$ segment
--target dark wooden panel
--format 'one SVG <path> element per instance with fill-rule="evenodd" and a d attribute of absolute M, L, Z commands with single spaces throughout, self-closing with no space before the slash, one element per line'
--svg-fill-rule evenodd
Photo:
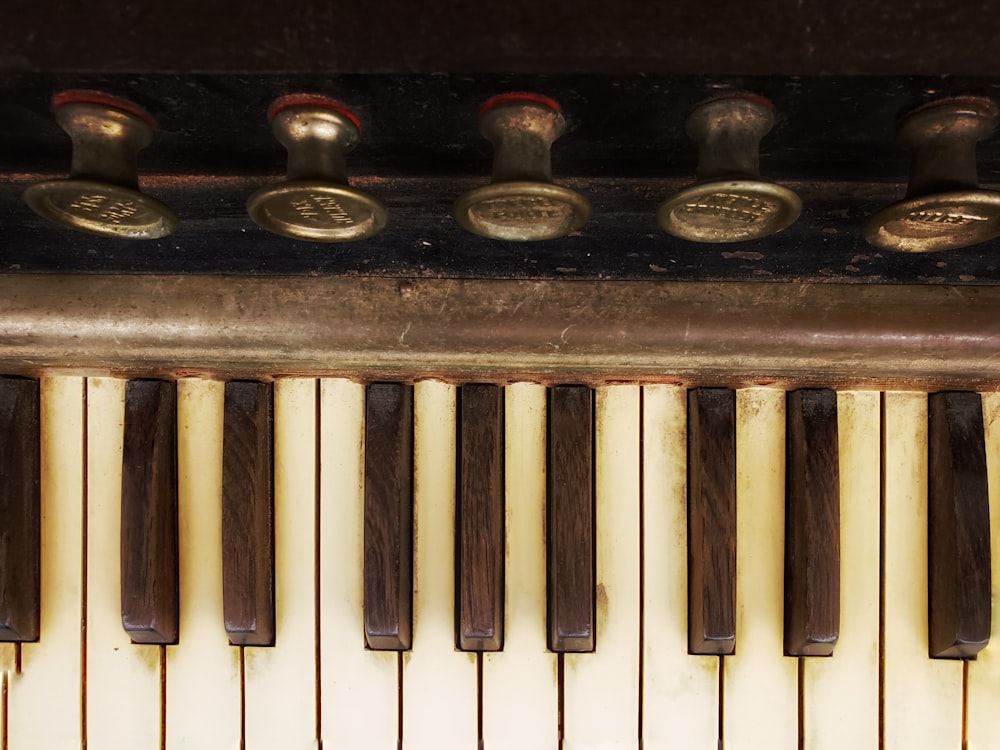
<path fill-rule="evenodd" d="M 412 603 L 413 464 L 413 386 L 391 383 L 373 383 L 366 387 L 364 527 L 364 601 L 365 635 L 369 648 L 383 650 L 405 650 L 411 647 Z"/>
<path fill-rule="evenodd" d="M 547 447 L 547 525 L 548 631 L 549 648 L 554 651 L 581 652 L 594 650 L 596 637 L 595 602 L 593 395 L 591 388 L 580 386 L 556 386 L 548 390 Z"/>
<path fill-rule="evenodd" d="M 688 392 L 688 524 L 689 582 L 688 645 L 690 653 L 720 655 L 733 653 L 735 648 L 736 576 L 735 392 L 727 389 L 697 388 Z"/>
<path fill-rule="evenodd" d="M 230 642 L 236 645 L 272 645 L 275 639 L 274 614 L 274 523 L 273 484 L 273 389 L 272 384 L 240 381 L 226 383 L 224 413 L 222 522 L 224 620 Z"/>
<path fill-rule="evenodd" d="M 840 502 L 837 399 L 835 391 L 815 389 L 789 392 L 786 402 L 786 483 L 785 595 L 784 648 L 788 656 L 826 656 L 832 654 L 839 635 L 840 605 Z"/>
<path fill-rule="evenodd" d="M 145 380 L 127 382 L 125 406 L 122 486 L 121 532 L 121 589 L 123 626 L 135 643 L 168 644 L 177 642 L 179 628 L 177 518 L 176 388 L 173 382 Z"/>
<path fill-rule="evenodd" d="M 504 430 L 504 392 L 501 386 L 470 384 L 462 386 L 459 392 L 459 428 L 458 440 L 459 462 L 459 489 L 456 512 L 457 541 L 457 640 L 460 649 L 472 651 L 496 651 L 502 649 L 504 624 L 505 580 Z"/>
<path fill-rule="evenodd" d="M 991 576 L 989 508 L 982 405 L 979 394 L 967 392 L 949 392 L 930 395 L 929 414 L 929 579 L 930 655 L 936 657 L 966 658 L 975 656 L 989 642 L 991 621 Z"/>
<path fill-rule="evenodd" d="M 999 66 L 985 52 L 1000 43 L 1000 27 L 990 4 L 937 0 L 888 0 L 874 8 L 863 0 L 842 0 L 834 4 L 776 0 L 767 3 L 723 0 L 692 3 L 631 1 L 567 3 L 550 0 L 519 0 L 472 4 L 459 0 L 419 3 L 393 0 L 330 3 L 314 0 L 291 3 L 132 3 L 124 13 L 117 3 L 98 0 L 85 4 L 42 2 L 19 5 L 0 28 L 0 68 L 74 70 L 305 71 L 340 73 L 347 71 L 577 71 L 591 73 L 668 71 L 749 73 L 782 71 L 794 74 L 845 72 L 926 72 L 934 74 L 996 72 Z"/>
<path fill-rule="evenodd" d="M 33 641 L 39 638 L 40 586 L 40 401 L 38 380 L 2 378 L 0 382 L 0 641 Z"/>

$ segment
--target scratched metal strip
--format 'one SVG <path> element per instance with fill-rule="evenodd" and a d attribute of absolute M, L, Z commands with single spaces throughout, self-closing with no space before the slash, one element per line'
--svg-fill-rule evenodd
<path fill-rule="evenodd" d="M 367 379 L 438 377 L 454 381 L 531 379 L 546 382 L 674 381 L 687 383 L 741 385 L 764 382 L 900 388 L 987 387 L 1000 382 L 1000 287 L 904 286 L 813 284 L 390 279 L 386 278 L 66 275 L 0 275 L 0 373 L 37 374 L 52 370 L 140 375 L 268 378 L 294 374 L 338 375 Z"/>

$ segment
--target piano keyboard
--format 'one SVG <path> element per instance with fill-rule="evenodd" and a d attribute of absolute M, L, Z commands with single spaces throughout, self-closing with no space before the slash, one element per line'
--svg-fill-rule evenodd
<path fill-rule="evenodd" d="M 269 574 L 269 534 L 240 521 L 244 542 L 234 544 L 230 481 L 240 481 L 222 447 L 237 409 L 245 415 L 240 454 L 268 461 L 267 408 L 227 399 L 224 383 L 183 378 L 176 383 L 177 579 L 151 562 L 171 559 L 154 505 L 172 492 L 173 477 L 128 465 L 138 429 L 154 456 L 174 437 L 170 429 L 136 428 L 123 379 L 46 376 L 40 384 L 41 590 L 37 642 L 1 643 L 3 748 L 557 748 L 990 748 L 1000 734 L 1000 647 L 993 638 L 973 659 L 933 658 L 928 610 L 958 633 L 978 616 L 969 603 L 988 571 L 984 560 L 950 560 L 978 544 L 959 520 L 951 530 L 939 486 L 954 482 L 956 504 L 976 504 L 976 460 L 965 433 L 978 434 L 993 498 L 1000 482 L 1000 395 L 982 394 L 983 432 L 949 406 L 947 430 L 938 421 L 944 400 L 912 392 L 840 391 L 835 397 L 839 518 L 839 590 L 786 595 L 786 540 L 801 534 L 785 501 L 788 466 L 815 496 L 830 466 L 787 452 L 794 414 L 815 422 L 807 400 L 770 387 L 707 391 L 664 385 L 552 388 L 524 383 L 475 390 L 425 380 L 409 386 L 368 387 L 343 379 L 278 379 L 273 385 L 273 626 L 268 620 L 268 580 L 243 587 L 242 602 L 230 601 L 236 573 Z M 715 394 L 732 394 L 734 544 L 688 531 L 689 505 L 709 496 L 713 462 L 728 450 L 705 416 Z M 689 629 L 689 600 L 725 598 L 718 569 L 689 579 L 696 548 L 710 553 L 735 555 L 734 642 L 697 655 Z M 824 599 L 840 610 L 832 656 L 788 656 L 789 632 L 829 632 L 794 623 L 816 621 Z M 123 554 L 158 603 L 172 584 L 179 593 L 178 633 L 171 633 L 169 612 L 136 603 Z M 372 515 L 393 511 L 399 521 L 385 567 L 372 572 Z M 122 514 L 123 473 L 148 476 L 146 521 Z M 816 534 L 791 547 L 819 569 L 834 547 Z M 959 571 L 958 582 L 927 591 L 930 555 Z M 269 472 L 245 465 L 256 504 L 268 509 Z M 7 417 L 4 483 L 14 487 L 11 429 L 33 429 Z M 949 550 L 945 531 L 929 545 L 927 517 L 965 542 Z M 150 612 L 146 628 L 126 633 L 124 612 Z M 152 555 L 145 562 L 128 533 L 138 529 Z M 10 552 L 26 546 L 7 537 L 4 570 L 17 568 Z M 366 591 L 386 591 L 389 602 L 366 601 Z M 562 491 L 564 510 L 545 509 Z M 803 450 L 822 457 L 818 438 Z M 401 559 L 412 542 L 412 570 Z M 2 508 L 9 529 L 17 510 Z M 269 529 L 267 513 L 251 515 Z"/>

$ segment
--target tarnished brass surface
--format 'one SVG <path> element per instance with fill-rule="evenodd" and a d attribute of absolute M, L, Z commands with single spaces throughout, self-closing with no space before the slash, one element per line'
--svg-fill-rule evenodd
<path fill-rule="evenodd" d="M 998 111 L 995 103 L 983 97 L 957 97 L 932 102 L 915 110 L 903 119 L 897 134 L 900 145 L 912 154 L 908 188 L 904 200 L 891 204 L 869 218 L 864 227 L 864 236 L 869 243 L 884 249 L 908 252 L 931 252 L 971 246 L 1000 236 L 1000 192 L 980 189 L 978 185 L 975 153 L 976 143 L 989 135 L 997 123 Z"/>
<path fill-rule="evenodd" d="M 385 227 L 388 215 L 384 205 L 369 193 L 349 186 L 344 155 L 356 145 L 360 134 L 356 122 L 334 101 L 314 96 L 291 96 L 288 107 L 274 113 L 272 128 L 275 136 L 288 150 L 287 181 L 258 189 L 247 201 L 249 217 L 265 230 L 287 237 L 323 242 L 344 242 L 364 239 L 375 235 Z"/>
<path fill-rule="evenodd" d="M 547 383 L 672 382 L 737 386 L 757 383 L 900 388 L 992 388 L 1000 386 L 1000 286 L 917 286 L 810 284 L 488 280 L 303 277 L 0 275 L 0 373 L 37 374 L 48 371 L 226 378 L 269 378 L 287 375 L 339 375 L 367 380 L 441 378 L 456 382 L 530 380 Z"/>
<path fill-rule="evenodd" d="M 697 106 L 686 122 L 686 133 L 699 144 L 698 182 L 669 197 L 657 210 L 657 220 L 663 230 L 681 238 L 698 242 L 723 243 L 747 241 L 775 234 L 793 224 L 801 212 L 801 201 L 793 191 L 780 185 L 759 179 L 759 142 L 773 127 L 774 117 L 771 103 L 754 95 L 743 94 L 714 99 Z"/>
<path fill-rule="evenodd" d="M 587 199 L 571 189 L 553 184 L 551 170 L 551 144 L 565 131 L 565 121 L 556 103 L 534 94 L 507 94 L 486 103 L 480 115 L 480 132 L 494 144 L 493 178 L 490 184 L 470 191 L 460 196 L 454 206 L 454 218 L 465 230 L 494 239 L 517 241 L 533 241 L 559 238 L 578 230 L 590 219 L 591 207 Z"/>
<path fill-rule="evenodd" d="M 29 206 L 41 216 L 66 227 L 98 235 L 126 239 L 155 239 L 169 235 L 176 229 L 177 219 L 165 205 L 139 191 L 136 164 L 137 152 L 149 144 L 152 137 L 152 126 L 132 112 L 110 106 L 106 102 L 114 102 L 110 97 L 101 97 L 101 103 L 89 102 L 80 98 L 57 107 L 56 118 L 60 126 L 71 136 L 73 143 L 73 159 L 70 178 L 43 181 L 27 187 L 24 197 Z"/>

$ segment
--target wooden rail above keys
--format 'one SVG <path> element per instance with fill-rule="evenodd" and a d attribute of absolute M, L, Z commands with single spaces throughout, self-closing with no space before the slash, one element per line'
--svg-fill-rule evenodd
<path fill-rule="evenodd" d="M 484 280 L 351 277 L 293 277 L 21 274 L 0 276 L 0 372 L 38 376 L 43 371 L 146 377 L 272 378 L 295 375 L 337 375 L 369 380 L 439 378 L 455 382 L 533 380 L 544 383 L 674 382 L 735 387 L 754 384 L 930 390 L 946 388 L 995 388 L 1000 345 L 1000 287 L 704 282 Z"/>

